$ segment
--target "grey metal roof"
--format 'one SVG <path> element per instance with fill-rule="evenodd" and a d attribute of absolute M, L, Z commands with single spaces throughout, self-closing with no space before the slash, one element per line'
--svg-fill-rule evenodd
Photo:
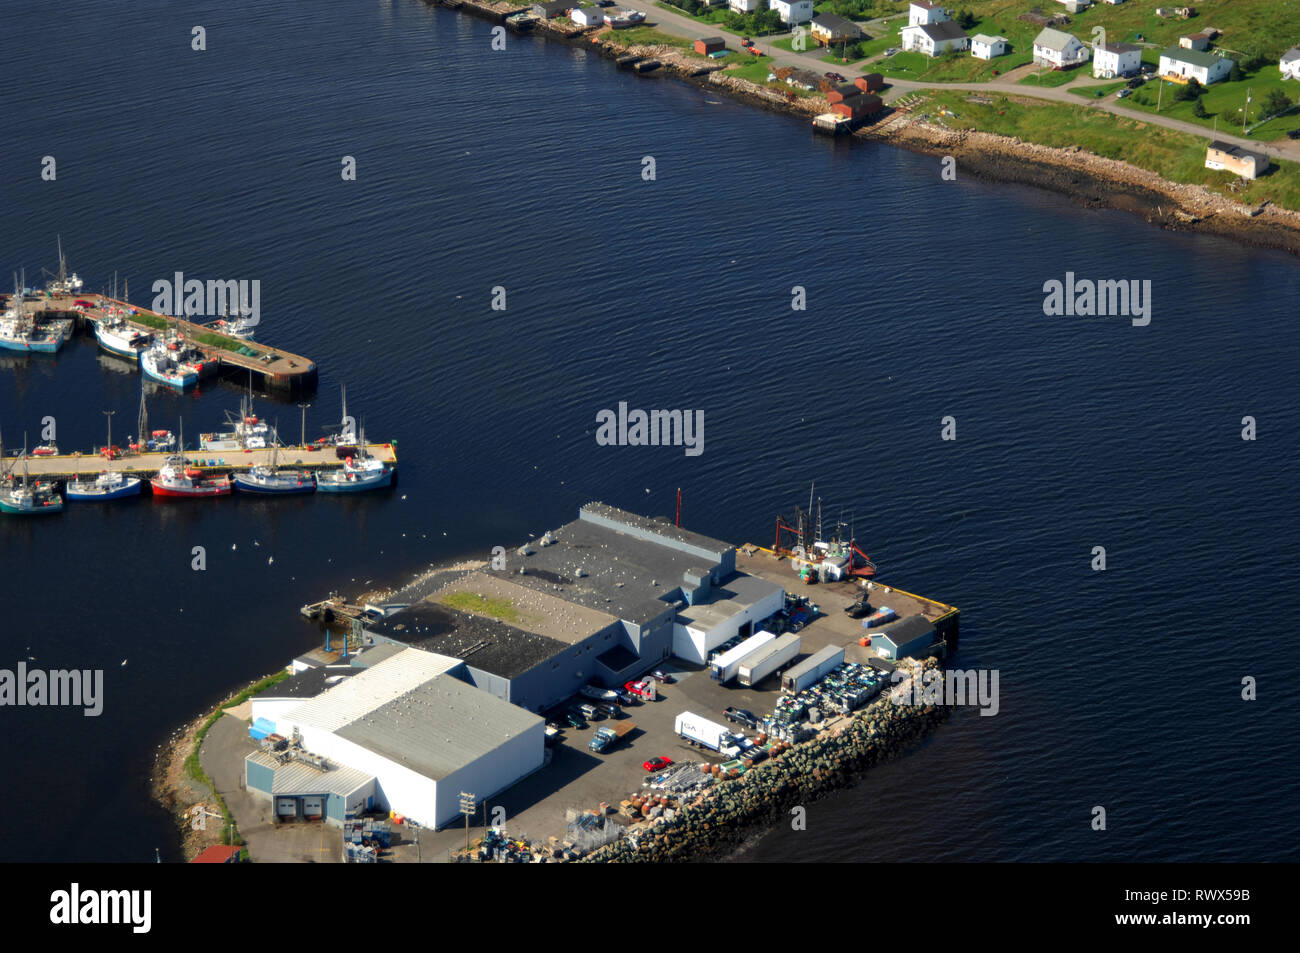
<path fill-rule="evenodd" d="M 1249 150 L 1239 146 L 1222 141 L 1216 140 L 1209 143 L 1209 148 L 1239 158 L 1253 158 L 1258 165 L 1269 161 L 1268 156 L 1265 154 Z"/>
<path fill-rule="evenodd" d="M 1042 30 L 1034 40 L 1034 45 L 1040 47 L 1058 52 L 1062 52 L 1069 46 L 1072 41 L 1079 42 L 1078 38 L 1068 33 L 1048 27 Z"/>
<path fill-rule="evenodd" d="M 415 649 L 408 649 L 345 680 L 305 703 L 286 712 L 281 718 L 287 723 L 297 722 L 329 731 L 334 731 L 385 704 L 438 675 L 462 664 L 458 659 Z"/>
<path fill-rule="evenodd" d="M 447 675 L 439 675 L 338 729 L 337 735 L 426 777 L 440 780 L 495 750 L 506 741 L 536 729 L 540 746 L 542 718 Z"/>
<path fill-rule="evenodd" d="M 797 678 L 807 672 L 813 670 L 827 660 L 838 654 L 843 657 L 845 650 L 844 646 L 828 645 L 812 654 L 802 661 L 785 672 L 786 677 Z"/>
<path fill-rule="evenodd" d="M 351 676 L 356 670 L 347 665 L 332 666 L 312 668 L 298 672 L 258 696 L 262 700 L 282 698 L 311 698 L 325 691 L 332 684 L 329 680 L 339 676 Z"/>
<path fill-rule="evenodd" d="M 1286 63 L 1300 59 L 1300 47 L 1293 47 L 1284 53 L 1280 59 L 1281 62 Z"/>
<path fill-rule="evenodd" d="M 328 770 L 322 771 L 309 764 L 297 761 L 291 761 L 281 764 L 264 752 L 258 751 L 249 755 L 246 760 L 272 769 L 274 773 L 271 794 L 276 795 L 293 796 L 334 794 L 345 797 L 361 787 L 374 781 L 374 776 L 358 769 L 343 767 L 332 767 Z"/>
<path fill-rule="evenodd" d="M 1132 44 L 1121 42 L 1108 42 L 1103 44 L 1096 44 L 1094 48 L 1099 51 L 1103 51 L 1119 53 L 1127 53 L 1141 51 L 1142 47 Z"/>
<path fill-rule="evenodd" d="M 913 615 L 880 627 L 868 633 L 874 641 L 878 637 L 887 638 L 897 649 L 910 644 L 918 639 L 934 632 L 934 626 L 923 615 Z"/>
<path fill-rule="evenodd" d="M 860 31 L 858 25 L 847 18 L 831 13 L 823 13 L 816 16 L 811 21 L 813 25 L 822 27 L 829 30 L 841 32 Z"/>
<path fill-rule="evenodd" d="M 1162 51 L 1161 56 L 1198 66 L 1207 68 L 1222 60 L 1227 59 L 1207 51 L 1201 51 L 1186 49 L 1176 46 L 1172 46 Z"/>
<path fill-rule="evenodd" d="M 677 622 L 706 632 L 783 588 L 779 585 L 756 576 L 738 573 L 719 586 L 712 586 L 703 601 L 694 605 L 685 606 L 678 610 Z"/>
<path fill-rule="evenodd" d="M 927 24 L 917 25 L 919 29 L 936 42 L 947 41 L 966 37 L 966 33 L 956 22 L 950 20 Z"/>

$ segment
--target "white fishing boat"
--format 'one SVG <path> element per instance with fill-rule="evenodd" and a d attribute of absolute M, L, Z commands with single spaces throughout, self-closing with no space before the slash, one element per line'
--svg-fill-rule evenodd
<path fill-rule="evenodd" d="M 64 503 L 53 484 L 31 483 L 28 472 L 26 446 L 22 452 L 23 474 L 21 483 L 14 483 L 11 476 L 9 485 L 0 489 L 0 513 L 11 515 L 44 515 L 61 512 Z"/>
<path fill-rule="evenodd" d="M 226 431 L 200 434 L 199 449 L 207 451 L 242 451 L 246 449 L 263 449 L 273 445 L 274 438 L 267 422 L 258 418 L 253 412 L 253 403 L 251 393 L 242 399 L 238 417 L 227 416 L 230 429 Z"/>
<path fill-rule="evenodd" d="M 195 385 L 199 378 L 199 369 L 182 359 L 183 354 L 180 343 L 176 340 L 163 340 L 155 339 L 149 346 L 140 352 L 140 365 L 145 376 L 175 389 L 182 390 Z"/>
<path fill-rule="evenodd" d="M 163 498 L 196 498 L 229 495 L 233 489 L 229 476 L 204 478 L 201 468 L 188 464 L 184 457 L 182 428 L 181 451 L 168 457 L 156 477 L 150 480 L 153 496 Z"/>
<path fill-rule="evenodd" d="M 53 295 L 67 295 L 79 293 L 83 286 L 83 282 L 76 273 L 68 274 L 66 258 L 61 248 L 61 235 L 58 239 L 58 251 L 59 263 L 58 270 L 47 283 L 47 290 Z"/>
<path fill-rule="evenodd" d="M 112 471 L 111 413 L 108 422 L 108 442 L 104 448 L 110 452 L 105 454 L 108 461 L 106 470 L 93 479 L 76 479 L 68 482 L 66 486 L 67 500 L 97 501 L 106 501 L 141 495 L 143 481 L 139 478 Z"/>
<path fill-rule="evenodd" d="M 24 307 L 24 293 L 22 284 L 15 274 L 15 291 L 9 301 L 9 306 L 0 318 L 0 348 L 13 351 L 45 353 L 57 353 L 70 334 L 71 321 L 66 320 L 39 325 Z"/>
<path fill-rule="evenodd" d="M 94 331 L 97 341 L 101 347 L 113 354 L 137 361 L 142 351 L 150 341 L 150 335 L 137 329 L 117 312 L 94 321 Z"/>
<path fill-rule="evenodd" d="M 269 465 L 263 464 L 255 466 L 248 472 L 234 475 L 232 479 L 235 487 L 238 491 L 258 494 L 290 494 L 315 492 L 317 488 L 316 479 L 310 471 L 294 469 L 279 469 L 278 464 L 278 455 L 279 443 L 277 435 L 272 436 L 272 459 Z"/>
<path fill-rule="evenodd" d="M 316 475 L 317 491 L 327 493 L 348 493 L 388 487 L 392 483 L 393 467 L 366 453 L 363 429 L 354 456 L 347 457 L 342 468 L 328 471 L 318 471 Z"/>

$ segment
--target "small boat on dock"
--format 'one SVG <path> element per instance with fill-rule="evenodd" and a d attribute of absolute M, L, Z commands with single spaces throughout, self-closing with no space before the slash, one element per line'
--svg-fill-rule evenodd
<path fill-rule="evenodd" d="M 241 492 L 278 495 L 315 492 L 317 488 L 316 477 L 309 471 L 290 469 L 281 469 L 277 466 L 279 443 L 277 437 L 273 436 L 271 464 L 255 465 L 250 471 L 234 475 L 233 479 L 234 487 Z"/>
<path fill-rule="evenodd" d="M 108 462 L 106 469 L 93 479 L 73 479 L 66 484 L 66 495 L 68 500 L 90 501 L 94 502 L 114 500 L 141 495 L 143 482 L 140 478 L 126 475 L 112 470 L 112 460 L 117 456 L 116 449 L 111 442 L 111 413 L 108 417 L 108 442 L 102 451 Z"/>
<path fill-rule="evenodd" d="M 267 422 L 259 419 L 253 412 L 251 393 L 248 397 L 242 399 L 238 417 L 233 417 L 227 412 L 227 420 L 231 427 L 228 431 L 200 434 L 199 448 L 204 451 L 241 451 L 247 449 L 264 449 L 272 444 L 274 438 Z"/>
<path fill-rule="evenodd" d="M 341 469 L 329 471 L 317 471 L 316 476 L 316 487 L 319 492 L 328 493 L 349 493 L 389 487 L 392 481 L 393 468 L 382 461 L 366 453 L 365 448 L 364 430 L 362 432 L 356 456 L 349 456 Z"/>
<path fill-rule="evenodd" d="M 0 489 L 0 513 L 11 515 L 46 515 L 61 512 L 63 508 L 63 501 L 54 484 L 37 482 L 35 485 L 30 483 L 27 464 L 27 455 L 25 445 L 22 453 L 23 475 L 21 483 L 12 482 L 7 486 Z"/>
<path fill-rule="evenodd" d="M 140 365 L 145 376 L 178 390 L 183 390 L 195 385 L 199 378 L 199 370 L 182 359 L 181 345 L 175 340 L 167 341 L 155 340 L 150 346 L 140 352 Z"/>

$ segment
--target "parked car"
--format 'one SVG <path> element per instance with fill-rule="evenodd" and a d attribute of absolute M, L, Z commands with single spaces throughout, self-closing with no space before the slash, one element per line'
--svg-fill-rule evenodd
<path fill-rule="evenodd" d="M 585 729 L 589 726 L 577 712 L 568 712 L 565 717 L 567 724 L 576 729 Z"/>
<path fill-rule="evenodd" d="M 897 54 L 900 52 L 900 48 L 895 47 L 889 48 L 884 51 L 884 56 L 892 56 Z"/>
<path fill-rule="evenodd" d="M 643 768 L 648 772 L 658 771 L 670 766 L 674 763 L 672 759 L 664 757 L 656 757 L 643 762 Z"/>
<path fill-rule="evenodd" d="M 724 715 L 729 722 L 742 724 L 752 729 L 757 728 L 759 721 L 757 717 L 751 712 L 747 710 L 733 707 L 729 707 L 724 710 Z"/>
<path fill-rule="evenodd" d="M 1118 92 L 1118 98 L 1126 98 L 1132 94 L 1132 88 L 1125 87 Z"/>
<path fill-rule="evenodd" d="M 583 704 L 578 706 L 578 712 L 589 721 L 599 720 L 601 716 L 600 711 L 594 705 L 588 704 Z"/>
<path fill-rule="evenodd" d="M 655 670 L 651 673 L 651 677 L 662 683 L 672 683 L 674 680 L 671 675 L 661 670 Z"/>
<path fill-rule="evenodd" d="M 637 697 L 626 691 L 616 690 L 620 703 L 624 705 L 632 705 L 638 702 Z"/>
<path fill-rule="evenodd" d="M 1287 134 L 1288 138 L 1293 139 L 1300 139 L 1300 129 L 1292 129 Z"/>
<path fill-rule="evenodd" d="M 1145 78 L 1139 75 L 1134 77 L 1127 82 L 1127 87 L 1131 89 L 1136 89 L 1145 83 Z"/>
<path fill-rule="evenodd" d="M 596 706 L 597 710 L 608 718 L 615 719 L 619 717 L 621 713 L 618 707 L 612 704 L 601 704 Z"/>
<path fill-rule="evenodd" d="M 824 73 L 824 77 L 827 79 L 837 83 L 843 83 L 848 81 L 843 75 L 836 72 L 829 72 Z"/>

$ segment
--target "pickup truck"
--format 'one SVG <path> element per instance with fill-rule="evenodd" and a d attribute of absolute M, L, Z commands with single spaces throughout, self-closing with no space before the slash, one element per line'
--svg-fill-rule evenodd
<path fill-rule="evenodd" d="M 624 721 L 612 726 L 605 726 L 597 729 L 589 744 L 590 750 L 598 753 L 602 753 L 616 745 L 636 728 L 635 724 L 628 721 Z"/>

